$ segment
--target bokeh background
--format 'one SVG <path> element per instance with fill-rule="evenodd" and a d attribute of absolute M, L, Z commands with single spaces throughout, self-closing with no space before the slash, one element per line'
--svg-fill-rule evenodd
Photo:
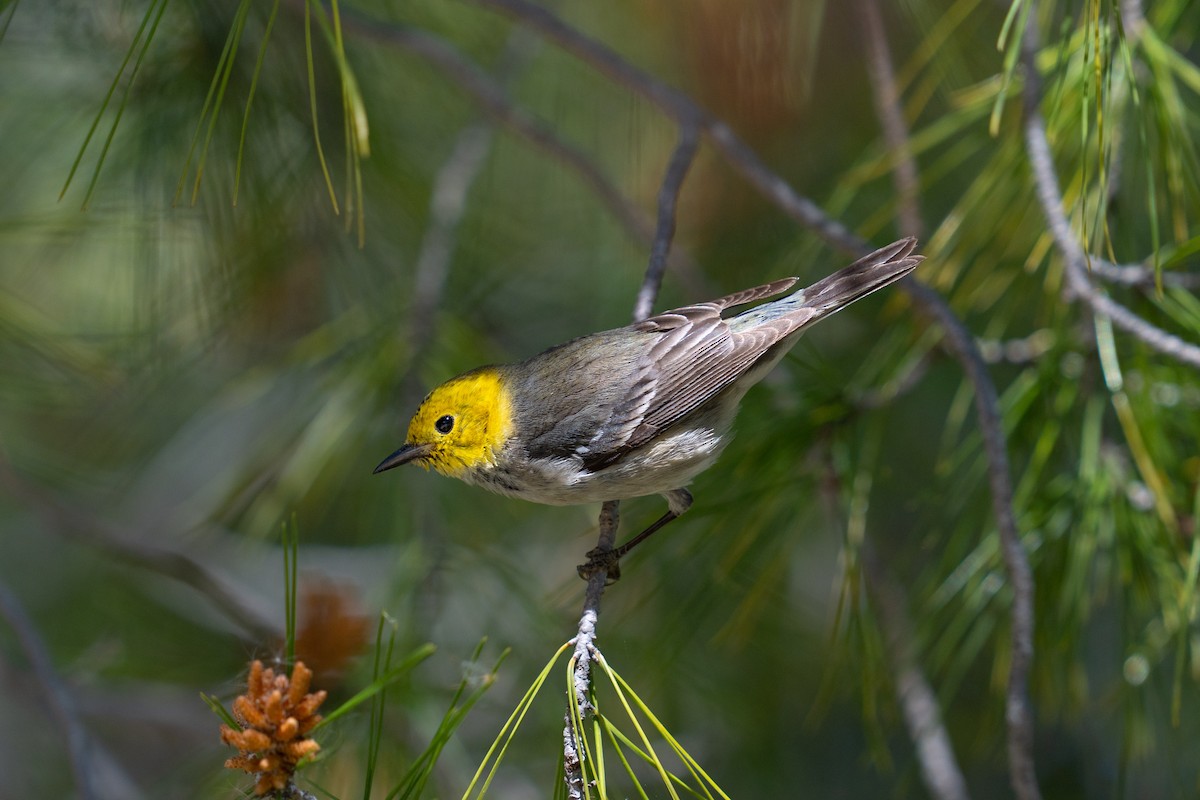
<path fill-rule="evenodd" d="M 477 686 L 504 649 L 512 651 L 441 757 L 427 796 L 458 797 L 525 687 L 576 626 L 584 589 L 573 568 L 595 543 L 597 507 L 539 508 L 412 469 L 369 474 L 401 441 L 408 416 L 429 386 L 477 364 L 521 358 L 576 335 L 627 323 L 649 256 L 654 207 L 677 127 L 658 107 L 481 3 L 342 2 L 342 51 L 315 21 L 306 46 L 304 2 L 8 2 L 0 3 L 0 715 L 0 797 L 238 797 L 253 781 L 221 768 L 228 754 L 200 692 L 231 700 L 252 657 L 278 658 L 284 615 L 282 527 L 299 531 L 301 651 L 336 705 L 369 683 L 379 614 L 402 655 L 430 642 L 438 651 L 390 689 L 374 797 L 383 797 L 426 746 L 461 679 Z M 979 0 L 829 3 L 818 0 L 623 0 L 602 4 L 561 0 L 553 12 L 725 120 L 774 172 L 877 246 L 897 238 L 905 208 L 922 226 L 922 280 L 940 292 L 977 340 L 1000 396 L 1020 533 L 1036 577 L 1036 639 L 1030 683 L 1039 784 L 1051 798 L 1194 796 L 1200 786 L 1200 630 L 1196 625 L 1196 509 L 1200 476 L 1200 381 L 1196 369 L 1113 327 L 1064 292 L 1063 262 L 1039 206 L 1023 137 L 1022 75 L 1014 49 L 1026 3 L 1001 41 L 1009 6 Z M 896 289 L 867 299 L 815 329 L 743 404 L 733 445 L 693 486 L 694 509 L 628 559 L 604 600 L 598 641 L 605 654 L 731 797 L 928 797 L 897 698 L 896 635 L 931 685 L 972 797 L 1009 797 L 1004 702 L 1013 593 L 1000 553 L 972 391 L 939 328 Z M 1044 112 L 1074 233 L 1096 257 L 1131 267 L 1140 285 L 1092 279 L 1136 314 L 1191 343 L 1200 342 L 1196 276 L 1200 229 L 1200 3 L 1095 2 L 1039 4 Z M 676 243 L 656 309 L 703 299 L 789 274 L 810 282 L 849 261 L 752 189 L 704 142 L 680 194 Z M 561 750 L 564 681 L 558 671 L 522 727 L 492 789 L 498 798 L 550 797 Z M 864 15 L 880 14 L 919 180 L 916 198 L 898 194 L 892 172 L 903 157 L 881 134 Z M 317 796 L 362 796 L 369 724 L 363 706 L 324 731 L 322 761 L 304 773 Z M 562 154 L 490 115 L 435 48 L 468 60 L 467 82 L 486 80 L 624 197 L 626 220 Z M 661 514 L 658 497 L 622 504 L 626 532 Z"/>

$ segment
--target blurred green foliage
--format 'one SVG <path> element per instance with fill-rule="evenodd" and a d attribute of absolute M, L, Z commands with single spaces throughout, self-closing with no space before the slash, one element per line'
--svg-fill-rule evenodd
<path fill-rule="evenodd" d="M 230 699 L 251 656 L 277 656 L 284 617 L 279 527 L 294 516 L 301 534 L 299 587 L 331 586 L 353 614 L 396 618 L 400 654 L 432 641 L 439 651 L 390 692 L 374 785 L 391 787 L 429 744 L 482 635 L 513 654 L 440 757 L 436 795 L 459 794 L 526 685 L 575 626 L 583 588 L 573 569 L 594 540 L 597 509 L 533 507 L 414 470 L 371 477 L 371 467 L 398 444 L 413 403 L 429 385 L 479 363 L 520 358 L 576 335 L 627 323 L 649 251 L 572 170 L 505 126 L 497 126 L 452 238 L 443 293 L 419 294 L 416 262 L 431 225 L 431 194 L 462 130 L 484 118 L 476 102 L 443 70 L 384 35 L 394 25 L 443 37 L 588 158 L 649 218 L 675 129 L 652 105 L 474 3 L 342 3 L 344 61 L 335 53 L 332 16 L 305 35 L 303 4 L 192 0 L 167 5 L 131 81 L 125 72 L 63 199 L 57 198 L 126 52 L 140 53 L 139 25 L 159 4 L 0 3 L 0 203 L 0 576 L 28 610 L 92 740 L 97 796 L 235 796 L 246 778 L 219 769 L 226 754 L 199 691 Z M 812 332 L 744 403 L 734 444 L 694 485 L 694 510 L 630 558 L 605 599 L 598 640 L 608 659 L 732 797 L 925 795 L 859 556 L 867 540 L 906 593 L 916 647 L 974 797 L 1007 796 L 1004 711 L 1011 592 L 1002 566 L 970 384 L 899 291 L 866 300 Z M 1001 397 L 1020 526 L 1036 575 L 1037 631 L 1032 685 L 1039 775 L 1047 798 L 1193 796 L 1200 784 L 1200 631 L 1196 626 L 1200 457 L 1200 377 L 1064 297 L 1062 268 L 1034 193 L 1021 132 L 1020 75 L 996 46 L 1008 7 L 971 0 L 906 2 L 883 9 L 921 183 L 923 280 L 939 290 L 980 341 Z M 723 117 L 785 180 L 879 245 L 895 237 L 894 158 L 879 135 L 855 4 L 776 0 L 621 3 L 561 2 L 556 12 Z M 1200 225 L 1200 3 L 1156 2 L 1135 31 L 1112 1 L 1042 4 L 1044 108 L 1069 215 L 1095 257 L 1195 276 Z M 676 245 L 699 265 L 668 271 L 659 309 L 791 274 L 814 280 L 845 261 L 747 187 L 704 146 L 682 190 Z M 0 624 L 0 796 L 69 796 L 73 785 L 62 730 L 49 724 L 38 677 L 17 637 Z M 565 706 L 550 692 L 533 709 L 492 789 L 500 797 L 545 797 L 553 791 Z M 368 727 L 365 711 L 338 721 L 310 778 L 340 798 L 361 793 Z M 1187 341 L 1200 342 L 1196 289 L 1105 284 L 1116 300 Z M 231 27 L 245 14 L 197 193 L 175 197 L 195 133 Z M 369 157 L 346 157 L 347 74 L 353 75 L 369 131 Z M 371 682 L 369 656 L 326 678 L 341 700 Z M 660 499 L 624 504 L 627 531 L 659 515 Z M 178 555 L 218 581 L 225 608 L 174 559 Z M 332 180 L 327 186 L 314 138 L 312 107 Z"/>

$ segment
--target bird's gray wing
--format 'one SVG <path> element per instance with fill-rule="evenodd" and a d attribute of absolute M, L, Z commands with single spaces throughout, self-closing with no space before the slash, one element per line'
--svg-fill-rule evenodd
<path fill-rule="evenodd" d="M 809 325 L 864 296 L 909 274 L 923 258 L 912 254 L 917 240 L 908 237 L 875 251 L 802 291 L 726 320 L 720 316 L 725 309 L 780 294 L 793 286 L 797 278 L 785 278 L 712 301 L 678 308 L 634 324 L 631 330 L 657 337 L 636 366 L 636 374 L 625 397 L 612 405 L 612 410 L 589 443 L 583 464 L 592 469 L 603 468 L 655 437 L 719 395 L 755 365 L 776 344 Z"/>
<path fill-rule="evenodd" d="M 608 466 L 708 402 L 754 365 L 765 352 L 797 327 L 791 319 L 772 320 L 743 332 L 734 332 L 720 314 L 724 309 L 778 294 L 794 285 L 796 278 L 787 278 L 710 301 L 678 308 L 634 324 L 630 330 L 649 338 L 649 345 L 639 359 L 626 395 L 613 405 L 608 418 L 599 425 L 584 457 L 584 466 L 593 470 Z"/>

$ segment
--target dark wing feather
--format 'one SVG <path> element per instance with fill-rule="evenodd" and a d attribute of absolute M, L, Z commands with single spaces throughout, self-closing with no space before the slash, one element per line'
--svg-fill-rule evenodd
<path fill-rule="evenodd" d="M 793 286 L 797 278 L 786 278 L 729 295 L 714 301 L 677 308 L 634 324 L 631 328 L 641 333 L 661 335 L 641 360 L 638 376 L 627 398 L 613 407 L 611 415 L 597 430 L 584 459 L 585 468 L 600 469 L 618 460 L 626 453 L 645 443 L 714 397 L 752 366 L 770 347 L 790 332 L 791 327 L 783 320 L 742 333 L 734 333 L 720 314 L 725 309 L 778 294 Z"/>
<path fill-rule="evenodd" d="M 777 304 L 790 304 L 735 329 L 720 314 L 728 308 L 773 296 L 791 288 L 798 279 L 790 277 L 738 292 L 714 301 L 684 306 L 631 325 L 632 331 L 661 336 L 639 360 L 636 378 L 626 397 L 616 403 L 589 442 L 583 465 L 594 470 L 610 465 L 718 396 L 766 355 L 772 347 L 818 319 L 910 273 L 922 259 L 911 254 L 917 242 L 906 238 L 881 249 Z M 747 318 L 756 316 L 757 309 L 747 312 Z M 774 308 L 775 303 L 759 308 Z"/>

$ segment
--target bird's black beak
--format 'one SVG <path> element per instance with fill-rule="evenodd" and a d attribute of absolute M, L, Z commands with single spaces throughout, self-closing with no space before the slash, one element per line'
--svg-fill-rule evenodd
<path fill-rule="evenodd" d="M 386 458 L 373 470 L 373 475 L 427 456 L 432 448 L 429 444 L 415 445 L 407 443 Z"/>

